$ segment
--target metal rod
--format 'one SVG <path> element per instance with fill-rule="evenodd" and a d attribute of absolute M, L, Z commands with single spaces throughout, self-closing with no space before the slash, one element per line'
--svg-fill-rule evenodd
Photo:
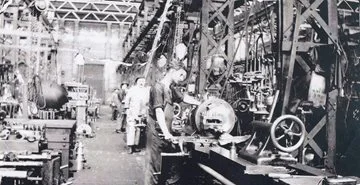
<path fill-rule="evenodd" d="M 269 123 L 272 119 L 275 109 L 278 99 L 279 95 L 279 90 L 277 90 L 275 94 L 275 95 L 272 105 L 270 112 L 270 113 L 267 119 L 268 119 L 268 121 Z"/>
<path fill-rule="evenodd" d="M 206 172 L 214 177 L 222 183 L 226 185 L 234 185 L 236 184 L 232 182 L 217 172 L 211 168 L 203 164 L 199 163 L 198 162 L 198 166 Z"/>

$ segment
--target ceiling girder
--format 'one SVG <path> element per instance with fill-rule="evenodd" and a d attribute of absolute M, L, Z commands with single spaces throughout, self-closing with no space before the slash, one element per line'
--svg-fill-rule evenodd
<path fill-rule="evenodd" d="M 87 2 L 79 0 L 50 0 L 49 10 L 55 12 L 55 18 L 67 21 L 91 22 L 96 23 L 111 23 L 124 24 L 131 25 L 138 11 L 141 1 L 139 0 L 133 0 L 111 1 Z"/>

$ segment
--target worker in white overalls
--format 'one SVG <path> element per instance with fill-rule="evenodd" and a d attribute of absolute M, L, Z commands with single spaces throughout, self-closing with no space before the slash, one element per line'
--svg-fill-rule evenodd
<path fill-rule="evenodd" d="M 148 109 L 149 92 L 149 88 L 145 87 L 145 77 L 140 77 L 135 80 L 135 85 L 129 89 L 127 94 L 125 98 L 125 107 L 127 115 L 127 123 L 126 130 L 127 138 L 126 136 L 127 141 L 127 145 L 129 149 L 129 154 L 139 151 L 138 147 L 140 139 L 140 130 L 139 126 L 144 125 L 142 120 L 146 120 Z"/>

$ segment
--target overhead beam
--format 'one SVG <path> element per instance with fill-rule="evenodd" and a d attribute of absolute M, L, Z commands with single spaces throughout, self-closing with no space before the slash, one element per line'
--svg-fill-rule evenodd
<path fill-rule="evenodd" d="M 49 10 L 55 12 L 56 19 L 61 19 L 65 21 L 77 21 L 81 22 L 104 23 L 110 23 L 127 24 L 127 25 L 132 24 L 135 17 L 139 10 L 139 7 L 141 3 L 140 0 L 128 1 L 129 0 L 115 1 L 100 1 L 88 2 L 77 0 L 50 0 Z"/>

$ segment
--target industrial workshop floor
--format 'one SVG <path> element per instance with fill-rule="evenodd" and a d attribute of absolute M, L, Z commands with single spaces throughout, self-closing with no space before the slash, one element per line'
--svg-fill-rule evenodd
<path fill-rule="evenodd" d="M 110 110 L 109 106 L 102 106 L 100 112 L 100 119 L 97 120 L 95 124 L 96 130 L 96 137 L 92 138 L 85 138 L 81 140 L 84 142 L 85 157 L 87 161 L 87 165 L 89 169 L 83 169 L 82 171 L 75 173 L 74 185 L 142 185 L 143 181 L 144 151 L 130 155 L 127 152 L 125 140 L 125 134 L 118 134 L 114 132 L 116 126 L 116 122 L 110 120 Z"/>

